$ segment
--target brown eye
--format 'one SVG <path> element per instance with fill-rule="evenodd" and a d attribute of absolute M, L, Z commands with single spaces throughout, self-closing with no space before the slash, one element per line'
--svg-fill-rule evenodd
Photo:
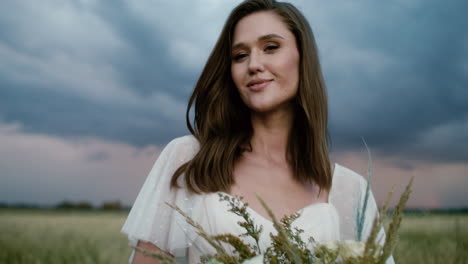
<path fill-rule="evenodd" d="M 241 54 L 237 54 L 232 57 L 232 61 L 233 60 L 236 62 L 240 61 L 248 55 L 244 53 L 239 53 Z"/>
<path fill-rule="evenodd" d="M 273 51 L 279 48 L 279 47 L 278 45 L 270 44 L 271 45 L 267 45 L 264 49 L 264 51 Z"/>

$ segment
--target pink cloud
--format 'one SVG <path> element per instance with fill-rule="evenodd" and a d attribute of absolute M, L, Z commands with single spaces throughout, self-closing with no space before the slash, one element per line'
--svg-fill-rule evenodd
<path fill-rule="evenodd" d="M 86 200 L 97 204 L 111 200 L 119 200 L 128 205 L 132 204 L 148 173 L 160 152 L 162 147 L 154 146 L 139 148 L 123 143 L 100 140 L 94 138 L 66 139 L 45 135 L 23 133 L 19 125 L 11 124 L 7 125 L 3 124 L 0 128 L 0 201 L 10 203 L 23 202 L 53 205 L 65 199 L 76 201 Z M 404 160 L 394 157 L 387 157 L 373 154 L 373 175 L 372 189 L 379 204 L 383 203 L 392 186 L 397 187 L 393 203 L 394 204 L 410 178 L 415 177 L 413 192 L 407 206 L 430 208 L 468 206 L 468 199 L 465 189 L 468 184 L 468 163 L 431 163 L 422 161 Z M 367 174 L 367 154 L 363 152 L 345 152 L 333 154 L 334 161 L 355 171 L 364 176 Z"/>
<path fill-rule="evenodd" d="M 22 202 L 48 204 L 54 204 L 65 199 L 74 201 L 85 200 L 97 203 L 108 200 L 120 200 L 126 204 L 132 204 L 137 193 L 162 148 L 155 146 L 150 146 L 139 148 L 126 144 L 95 139 L 91 138 L 67 140 L 47 135 L 28 134 L 21 132 L 20 125 L 0 125 L 0 132 L 0 191 L 0 202 Z"/>
<path fill-rule="evenodd" d="M 424 161 L 412 160 L 405 160 L 395 157 L 385 157 L 373 154 L 373 170 L 372 189 L 380 206 L 384 203 L 388 192 L 395 186 L 396 190 L 391 203 L 394 205 L 411 177 L 414 177 L 412 193 L 408 202 L 408 207 L 440 208 L 441 207 L 464 207 L 468 206 L 468 195 L 460 186 L 468 186 L 468 163 L 432 163 Z M 367 178 L 367 153 L 361 152 L 347 152 L 334 154 L 334 160 L 338 163 L 352 169 Z"/>

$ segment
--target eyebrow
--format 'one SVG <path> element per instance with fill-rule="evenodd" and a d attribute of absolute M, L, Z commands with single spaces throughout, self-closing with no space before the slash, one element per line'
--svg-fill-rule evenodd
<path fill-rule="evenodd" d="M 282 36 L 275 34 L 271 33 L 273 34 L 268 34 L 260 37 L 259 36 L 258 41 L 263 41 L 275 38 L 279 38 L 284 39 Z M 242 43 L 238 43 L 232 46 L 232 50 L 234 50 L 240 48 L 246 47 L 246 44 Z"/>

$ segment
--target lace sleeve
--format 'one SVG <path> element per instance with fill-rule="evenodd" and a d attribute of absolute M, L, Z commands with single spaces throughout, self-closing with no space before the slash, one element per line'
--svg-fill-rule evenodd
<path fill-rule="evenodd" d="M 179 138 L 175 139 L 168 144 L 161 153 L 150 172 L 139 193 L 125 222 L 121 232 L 127 234 L 131 246 L 136 246 L 139 240 L 153 243 L 161 249 L 170 253 L 177 257 L 185 257 L 187 247 L 190 245 L 191 238 L 195 234 L 188 234 L 189 230 L 186 221 L 176 212 L 164 203 L 175 204 L 185 212 L 191 215 L 193 206 L 196 201 L 196 196 L 189 194 L 186 188 L 174 189 L 170 189 L 170 181 L 174 172 L 181 165 L 192 158 L 198 150 L 198 143 L 194 137 L 189 136 Z M 184 186 L 181 180 L 181 185 Z"/>

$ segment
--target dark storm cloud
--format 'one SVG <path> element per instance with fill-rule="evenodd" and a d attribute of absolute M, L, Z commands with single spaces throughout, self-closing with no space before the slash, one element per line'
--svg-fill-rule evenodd
<path fill-rule="evenodd" d="M 106 21 L 113 26 L 115 32 L 131 46 L 131 52 L 122 56 L 117 56 L 112 58 L 113 64 L 118 70 L 126 84 L 126 86 L 142 95 L 147 95 L 152 93 L 156 89 L 161 89 L 169 91 L 173 95 L 180 99 L 184 99 L 188 97 L 191 91 L 186 87 L 191 87 L 196 79 L 196 74 L 192 72 L 182 71 L 180 65 L 176 65 L 174 58 L 169 57 L 169 45 L 168 40 L 164 34 L 159 31 L 158 27 L 145 21 L 130 9 L 126 1 L 116 0 L 110 5 L 105 2 L 99 2 L 100 6 L 96 8 L 97 13 Z M 148 7 L 158 9 L 157 5 Z M 174 10 L 167 10 L 167 12 L 174 12 Z M 176 20 L 174 25 L 177 26 Z"/>
<path fill-rule="evenodd" d="M 0 111 L 3 121 L 8 123 L 20 121 L 24 132 L 36 133 L 69 138 L 92 137 L 103 138 L 113 141 L 122 141 L 141 146 L 149 144 L 164 144 L 174 136 L 183 135 L 183 124 L 178 120 L 168 118 L 158 113 L 131 106 L 127 106 L 107 104 L 83 98 L 63 92 L 51 90 L 38 86 L 32 87 L 6 81 L 2 78 L 0 82 L 0 86 L 10 88 L 0 90 Z"/>
<path fill-rule="evenodd" d="M 350 17 L 342 19 L 337 31 L 345 33 L 341 38 L 356 49 L 369 52 L 373 62 L 365 65 L 352 65 L 368 54 L 358 54 L 356 60 L 343 65 L 327 64 L 327 57 L 323 57 L 326 67 L 325 73 L 330 93 L 331 109 L 331 128 L 335 144 L 339 148 L 362 148 L 360 137 L 364 137 L 371 147 L 384 154 L 408 156 L 414 158 L 441 161 L 452 161 L 468 160 L 468 150 L 460 145 L 468 146 L 468 75 L 467 68 L 468 62 L 467 35 L 468 21 L 465 17 L 468 5 L 462 1 L 446 3 L 435 1 L 421 1 L 419 5 L 412 8 L 404 8 L 393 3 L 369 4 L 361 18 Z M 435 130 L 453 123 L 461 125 L 447 127 L 444 135 L 436 135 Z M 433 141 L 441 141 L 445 143 L 434 146 Z"/>
<path fill-rule="evenodd" d="M 12 72 L 21 76 L 36 75 L 43 79 L 49 78 L 45 73 L 48 59 L 61 51 L 77 61 L 70 64 L 79 64 L 84 60 L 94 66 L 92 60 L 110 64 L 118 76 L 119 84 L 139 98 L 143 99 L 162 91 L 178 103 L 184 106 L 189 89 L 193 82 L 194 75 L 180 70 L 169 57 L 167 44 L 155 26 L 145 24 L 139 19 L 137 14 L 132 14 L 122 1 L 116 1 L 111 5 L 94 7 L 103 20 L 108 22 L 112 29 L 130 48 L 116 51 L 97 52 L 98 58 L 81 58 L 72 47 L 51 41 L 44 45 L 26 45 L 24 39 L 41 38 L 35 27 L 50 27 L 46 22 L 29 20 L 9 15 L 2 16 L 0 27 L 0 45 L 33 60 L 45 63 L 37 67 L 29 67 L 29 65 L 1 65 L 0 70 L 0 119 L 5 122 L 21 122 L 23 130 L 32 133 L 38 133 L 70 138 L 79 137 L 96 137 L 116 141 L 122 141 L 141 146 L 149 144 L 164 144 L 173 137 L 187 134 L 182 116 L 176 116 L 185 110 L 177 109 L 172 118 L 153 107 L 146 105 L 135 105 L 98 100 L 88 96 L 83 96 L 78 92 L 62 87 L 63 83 L 51 81 L 46 84 L 29 82 L 8 74 Z M 23 5 L 11 2 L 4 2 L 0 12 L 34 13 Z M 60 31 L 47 33 L 54 38 L 65 38 Z M 82 80 L 72 80 L 68 85 L 79 87 Z M 74 2 L 73 6 L 81 12 L 85 11 L 85 7 Z M 61 72 L 51 72 L 54 77 L 60 78 Z M 102 86 L 90 87 L 98 93 Z M 69 46 L 77 45 L 80 53 L 82 50 L 79 43 L 73 43 Z M 89 27 L 90 37 L 95 29 Z M 142 104 L 152 102 L 142 101 Z M 1 68 L 8 69 L 2 72 Z"/>
<path fill-rule="evenodd" d="M 25 62 L 12 65 L 0 64 L 0 119 L 6 122 L 19 122 L 25 131 L 69 138 L 90 136 L 142 146 L 149 144 L 164 144 L 174 137 L 187 133 L 183 115 L 188 97 L 202 67 L 202 62 L 196 61 L 197 68 L 187 69 L 178 62 L 186 60 L 182 49 L 174 54 L 173 35 L 166 33 L 179 30 L 178 36 L 195 43 L 200 28 L 183 31 L 202 17 L 190 16 L 191 9 L 167 8 L 166 4 L 141 1 L 154 16 L 174 17 L 164 25 L 149 20 L 123 0 L 111 2 L 99 1 L 92 4 L 78 1 L 67 2 L 73 19 L 82 19 L 73 27 L 62 29 L 56 23 L 72 23 L 65 18 L 49 21 L 45 18 L 54 17 L 60 8 L 32 8 L 25 2 L 8 1 L 0 3 L 0 50 L 15 51 Z M 362 148 L 361 137 L 365 138 L 372 150 L 384 154 L 440 161 L 468 160 L 467 140 L 468 128 L 468 44 L 466 12 L 467 4 L 462 1 L 442 2 L 434 1 L 393 2 L 379 3 L 368 1 L 335 4 L 331 2 L 299 2 L 315 31 L 329 91 L 331 116 L 330 125 L 335 151 Z M 52 71 L 46 62 L 58 54 L 70 59 L 69 66 L 82 65 L 79 71 L 93 66 L 97 69 L 110 69 L 111 74 L 104 76 L 98 84 L 88 83 L 102 74 L 85 74 L 62 80 L 64 73 L 74 74 L 73 70 Z M 55 78 L 49 82 L 35 83 L 29 76 L 37 76 L 41 80 Z M 208 54 L 210 46 L 197 46 L 199 53 Z M 103 100 L 96 97 L 120 96 L 118 100 Z M 42 66 L 33 67 L 28 64 L 29 58 Z M 134 103 L 125 103 L 125 91 Z M 163 105 L 166 94 L 170 99 L 167 107 Z M 107 86 L 120 86 L 112 90 L 103 90 Z M 91 18 L 97 21 L 93 24 L 84 24 Z M 214 44 L 215 36 L 205 42 Z M 221 18 L 213 23 L 221 24 L 225 17 Z M 158 100 L 144 100 L 156 96 Z"/>

